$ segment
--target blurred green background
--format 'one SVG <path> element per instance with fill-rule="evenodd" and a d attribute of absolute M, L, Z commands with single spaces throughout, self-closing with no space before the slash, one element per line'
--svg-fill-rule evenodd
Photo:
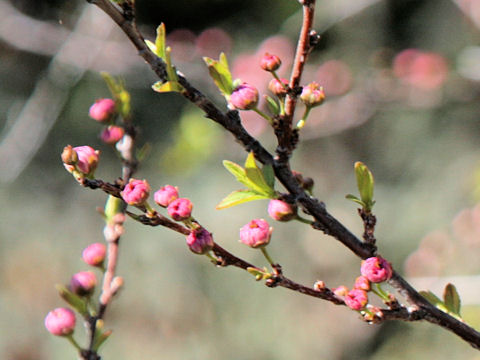
<path fill-rule="evenodd" d="M 99 71 L 123 77 L 132 96 L 134 120 L 141 130 L 140 145 L 149 143 L 150 151 L 136 176 L 147 179 L 154 189 L 167 184 L 179 186 L 181 195 L 194 201 L 194 216 L 214 234 L 216 241 L 228 250 L 256 264 L 263 264 L 261 254 L 238 243 L 238 229 L 254 217 L 267 217 L 265 200 L 217 212 L 214 207 L 226 194 L 240 187 L 221 165 L 223 158 L 242 163 L 246 154 L 230 136 L 177 95 L 154 93 L 150 88 L 156 79 L 125 38 L 99 10 L 83 1 L 0 0 L 0 200 L 2 204 L 0 236 L 0 358 L 11 360 L 73 359 L 76 355 L 65 340 L 52 337 L 43 327 L 46 312 L 63 304 L 53 288 L 56 283 L 67 283 L 73 273 L 88 269 L 81 261 L 81 251 L 88 243 L 102 241 L 103 220 L 95 209 L 104 205 L 105 194 L 81 188 L 62 167 L 59 155 L 65 145 L 89 145 L 102 151 L 97 177 L 112 182 L 121 172 L 113 150 L 99 141 L 100 124 L 88 118 L 88 109 L 95 99 L 110 96 Z M 328 101 L 312 113 L 292 162 L 294 169 L 315 179 L 315 195 L 325 202 L 330 212 L 360 236 L 362 227 L 354 204 L 345 200 L 345 194 L 355 192 L 353 162 L 364 161 L 375 174 L 379 251 L 419 286 L 427 284 L 438 294 L 453 275 L 465 305 L 463 315 L 473 326 L 480 327 L 479 298 L 480 210 L 474 207 L 479 199 L 480 67 L 480 3 L 476 0 L 346 0 L 318 2 L 315 26 L 323 36 L 318 48 L 313 53 L 302 83 L 314 80 L 325 86 Z M 233 268 L 216 269 L 204 258 L 190 254 L 181 236 L 161 228 L 149 228 L 128 220 L 122 241 L 118 274 L 125 278 L 125 287 L 108 310 L 105 325 L 115 331 L 102 350 L 103 359 L 480 359 L 480 354 L 452 334 L 426 323 L 367 325 L 352 311 L 281 289 L 270 289 L 252 280 L 252 276 Z M 177 67 L 221 107 L 225 106 L 209 79 L 201 60 L 204 55 L 215 57 L 225 50 L 236 76 L 253 83 L 263 92 L 269 77 L 257 70 L 258 60 L 265 51 L 281 53 L 286 75 L 301 18 L 300 6 L 294 0 L 244 1 L 137 1 L 139 28 L 152 40 L 157 24 L 165 22 Z M 361 263 L 336 241 L 300 224 L 276 223 L 269 252 L 283 267 L 286 275 L 306 285 L 322 279 L 330 287 L 353 284 Z M 262 119 L 242 113 L 246 127 L 273 151 L 274 138 Z M 80 323 L 77 330 L 79 341 L 84 342 Z"/>

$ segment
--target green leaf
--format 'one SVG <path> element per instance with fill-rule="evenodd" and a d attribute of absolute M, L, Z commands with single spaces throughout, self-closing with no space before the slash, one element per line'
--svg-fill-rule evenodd
<path fill-rule="evenodd" d="M 439 309 L 445 312 L 449 312 L 448 311 L 443 301 L 438 298 L 433 292 L 429 291 L 419 291 L 420 295 L 421 295 L 428 301 L 433 305 Z"/>
<path fill-rule="evenodd" d="M 60 296 L 63 299 L 79 313 L 83 316 L 89 316 L 87 308 L 86 299 L 79 296 L 73 293 L 69 290 L 63 285 L 58 284 L 55 286 Z"/>
<path fill-rule="evenodd" d="M 274 172 L 273 167 L 271 164 L 267 164 L 262 167 L 263 177 L 264 177 L 266 182 L 270 188 L 274 189 L 275 180 L 275 176 Z"/>
<path fill-rule="evenodd" d="M 261 169 L 257 166 L 253 152 L 250 152 L 247 157 L 245 164 L 245 171 L 247 178 L 251 181 L 252 185 L 247 187 L 253 190 L 266 195 L 271 198 L 275 198 L 275 191 L 269 186 L 264 177 Z"/>
<path fill-rule="evenodd" d="M 184 88 L 177 82 L 168 81 L 166 82 L 157 81 L 152 85 L 152 89 L 157 92 L 161 93 L 168 92 L 181 92 Z"/>
<path fill-rule="evenodd" d="M 356 162 L 354 166 L 357 183 L 358 188 L 362 202 L 365 204 L 365 210 L 370 211 L 374 204 L 373 198 L 374 186 L 374 179 L 372 174 L 366 165 L 361 162 Z"/>
<path fill-rule="evenodd" d="M 157 27 L 156 33 L 157 31 L 157 36 L 155 42 L 155 47 L 156 49 L 155 54 L 159 57 L 165 61 L 166 55 L 166 32 L 165 25 L 166 24 L 162 23 Z"/>
<path fill-rule="evenodd" d="M 112 333 L 112 330 L 102 331 L 101 328 L 97 327 L 95 331 L 95 341 L 93 347 L 93 348 L 96 352 L 100 347 L 109 337 Z M 98 323 L 104 322 L 100 320 L 96 322 Z"/>
<path fill-rule="evenodd" d="M 268 279 L 272 277 L 272 274 L 268 272 L 268 271 L 265 267 L 262 269 L 257 268 L 253 267 L 249 267 L 246 269 L 250 274 L 254 275 L 256 280 L 259 281 L 263 279 Z"/>
<path fill-rule="evenodd" d="M 362 206 L 363 207 L 365 207 L 366 206 L 364 202 L 357 197 L 351 194 L 348 194 L 344 197 L 346 197 L 346 199 L 350 200 Z"/>
<path fill-rule="evenodd" d="M 224 53 L 221 53 L 219 60 L 215 60 L 204 56 L 204 60 L 208 68 L 210 74 L 215 84 L 220 91 L 224 96 L 229 96 L 234 90 L 231 73 L 230 72 L 227 59 Z"/>
<path fill-rule="evenodd" d="M 220 202 L 216 207 L 217 210 L 225 209 L 231 207 L 247 202 L 251 201 L 265 199 L 269 197 L 263 195 L 251 190 L 238 190 L 231 193 Z"/>
<path fill-rule="evenodd" d="M 245 169 L 244 169 L 239 165 L 233 162 L 228 160 L 224 160 L 223 163 L 224 167 L 240 182 L 245 185 L 247 184 L 245 183 L 249 183 L 248 179 L 246 175 Z"/>
<path fill-rule="evenodd" d="M 266 101 L 267 106 L 271 114 L 275 115 L 279 115 L 280 113 L 280 107 L 278 103 L 271 97 L 267 95 L 265 95 L 264 98 Z"/>
<path fill-rule="evenodd" d="M 122 117 L 126 118 L 130 115 L 130 111 L 131 107 L 130 102 L 130 95 L 126 89 L 122 80 L 117 80 L 106 72 L 101 72 L 102 77 L 106 83 L 115 101 L 117 110 L 118 110 Z"/>
<path fill-rule="evenodd" d="M 445 305 L 448 311 L 449 312 L 457 315 L 460 316 L 461 301 L 458 293 L 455 286 L 453 284 L 449 283 L 445 287 L 443 295 Z"/>

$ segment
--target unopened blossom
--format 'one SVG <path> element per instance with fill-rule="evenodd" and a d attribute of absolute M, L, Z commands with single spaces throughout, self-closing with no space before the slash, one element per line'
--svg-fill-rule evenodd
<path fill-rule="evenodd" d="M 390 279 L 393 273 L 392 267 L 390 263 L 384 259 L 380 257 L 371 257 L 361 262 L 361 274 L 367 278 L 370 281 L 374 283 L 378 283 L 386 281 Z"/>
<path fill-rule="evenodd" d="M 208 252 L 213 249 L 214 243 L 213 238 L 210 232 L 203 228 L 192 230 L 186 239 L 186 243 L 191 251 L 197 254 L 204 254 Z"/>
<path fill-rule="evenodd" d="M 358 311 L 362 309 L 367 305 L 368 301 L 368 296 L 366 291 L 359 289 L 354 289 L 352 290 L 351 290 L 345 295 L 344 300 L 346 305 L 350 308 Z"/>
<path fill-rule="evenodd" d="M 278 97 L 282 98 L 286 96 L 289 83 L 289 82 L 286 78 L 281 78 L 280 81 L 276 79 L 273 79 L 269 82 L 268 89 L 274 94 Z"/>
<path fill-rule="evenodd" d="M 178 188 L 170 185 L 166 185 L 164 186 L 154 193 L 154 200 L 159 206 L 166 207 L 172 202 L 177 199 L 179 195 L 178 192 Z"/>
<path fill-rule="evenodd" d="M 185 198 L 178 198 L 171 202 L 167 207 L 167 211 L 171 218 L 177 221 L 181 221 L 186 220 L 190 218 L 193 207 L 192 203 L 189 199 Z"/>
<path fill-rule="evenodd" d="M 268 212 L 269 216 L 275 220 L 284 222 L 295 218 L 297 213 L 297 208 L 284 201 L 276 199 L 271 199 L 268 205 Z"/>
<path fill-rule="evenodd" d="M 355 289 L 360 289 L 366 291 L 370 291 L 371 285 L 370 287 L 370 282 L 367 277 L 362 275 L 356 278 L 354 286 Z"/>
<path fill-rule="evenodd" d="M 102 131 L 100 135 L 101 140 L 107 144 L 111 145 L 115 144 L 122 139 L 125 133 L 124 129 L 122 127 L 114 125 L 111 125 L 102 130 Z"/>
<path fill-rule="evenodd" d="M 311 83 L 304 87 L 303 87 L 301 95 L 300 93 L 300 98 L 305 105 L 309 107 L 313 107 L 322 104 L 325 98 L 325 94 L 323 88 L 319 84 L 315 82 L 311 82 Z"/>
<path fill-rule="evenodd" d="M 269 225 L 264 219 L 254 219 L 240 229 L 240 241 L 245 244 L 253 248 L 264 246 L 268 244 L 273 230 Z"/>
<path fill-rule="evenodd" d="M 71 310 L 67 308 L 56 308 L 48 313 L 44 321 L 45 326 L 48 331 L 52 334 L 58 336 L 65 336 L 69 335 L 73 333 L 75 327 L 76 321 L 75 313 Z"/>
<path fill-rule="evenodd" d="M 101 243 L 92 243 L 84 249 L 82 253 L 82 257 L 83 261 L 89 265 L 94 266 L 100 266 L 103 264 L 106 254 L 106 248 L 105 244 Z"/>
<path fill-rule="evenodd" d="M 116 110 L 116 106 L 114 100 L 107 98 L 102 98 L 104 99 L 99 99 L 90 107 L 89 112 L 89 116 L 95 120 L 100 122 L 104 122 L 110 119 L 113 114 L 114 114 Z"/>
<path fill-rule="evenodd" d="M 281 63 L 281 61 L 279 57 L 275 55 L 267 53 L 265 53 L 260 62 L 260 65 L 263 70 L 271 72 L 276 70 L 280 67 Z"/>
<path fill-rule="evenodd" d="M 79 272 L 73 275 L 70 282 L 70 290 L 74 293 L 81 296 L 86 296 L 90 295 L 94 292 L 97 281 L 95 274 L 91 271 L 82 271 L 84 272 Z"/>
<path fill-rule="evenodd" d="M 147 181 L 145 180 L 130 179 L 129 183 L 125 187 L 121 194 L 123 199 L 127 204 L 136 206 L 144 204 L 148 198 L 150 193 L 150 187 Z"/>
<path fill-rule="evenodd" d="M 72 147 L 69 145 L 64 148 L 62 155 L 62 160 L 66 169 L 71 173 L 78 171 L 87 176 L 92 176 L 98 164 L 99 160 L 99 156 L 100 152 L 96 150 L 89 146 Z"/>
<path fill-rule="evenodd" d="M 349 291 L 347 287 L 343 285 L 340 286 L 335 288 L 332 288 L 332 291 L 335 295 L 340 296 L 345 296 L 348 292 Z"/>
<path fill-rule="evenodd" d="M 259 97 L 258 90 L 254 87 L 246 83 L 242 83 L 242 84 L 236 87 L 230 96 L 229 101 L 234 108 L 238 110 L 250 110 L 256 107 L 258 103 Z"/>

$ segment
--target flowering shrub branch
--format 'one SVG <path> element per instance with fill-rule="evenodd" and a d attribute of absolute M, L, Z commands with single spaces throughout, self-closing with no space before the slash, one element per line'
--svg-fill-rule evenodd
<path fill-rule="evenodd" d="M 264 219 L 253 219 L 240 230 L 240 241 L 249 247 L 261 250 L 271 268 L 256 266 L 230 253 L 214 241 L 212 234 L 192 216 L 193 206 L 189 199 L 180 197 L 177 188 L 168 185 L 155 192 L 154 199 L 157 205 L 166 210 L 170 218 L 161 214 L 147 202 L 151 191 L 148 181 L 133 178 L 138 162 L 135 157 L 136 130 L 130 116 L 129 96 L 122 84 L 106 75 L 103 75 L 115 100 L 101 99 L 90 108 L 90 117 L 107 126 L 101 136 L 103 142 L 115 146 L 122 159 L 122 177 L 113 183 L 94 178 L 94 171 L 98 163 L 98 152 L 89 147 L 66 147 L 62 156 L 65 166 L 81 185 L 93 189 L 100 189 L 109 195 L 105 210 L 105 225 L 104 235 L 107 246 L 105 268 L 102 261 L 84 260 L 88 264 L 102 269 L 104 273 L 98 308 L 93 307 L 91 299 L 95 283 L 94 277 L 76 275 L 75 286 L 71 283 L 69 289 L 62 288 L 62 297 L 85 318 L 91 341 L 86 349 L 81 349 L 72 336 L 75 320 L 70 309 L 55 310 L 46 317 L 45 325 L 52 334 L 69 338 L 85 360 L 101 359 L 97 350 L 110 333 L 102 330 L 104 314 L 113 297 L 122 286 L 123 280 L 116 275 L 116 266 L 125 215 L 145 225 L 166 227 L 185 236 L 187 245 L 194 254 L 205 255 L 218 267 L 234 266 L 247 271 L 270 287 L 284 287 L 297 292 L 329 301 L 337 305 L 345 305 L 360 314 L 364 321 L 377 324 L 387 320 L 417 321 L 425 320 L 453 332 L 475 348 L 480 349 L 480 334 L 464 323 L 460 316 L 460 299 L 453 286 L 448 286 L 443 301 L 428 293 L 420 293 L 395 271 L 390 263 L 378 254 L 374 232 L 376 219 L 372 212 L 374 177 L 363 163 L 355 163 L 355 171 L 360 198 L 350 194 L 347 197 L 361 206 L 359 213 L 364 225 L 363 241 L 358 238 L 326 210 L 325 204 L 311 195 L 313 181 L 291 170 L 289 159 L 299 140 L 299 133 L 313 107 L 323 103 L 325 96 L 322 88 L 316 83 L 300 86 L 303 71 L 308 55 L 320 38 L 312 28 L 315 0 L 303 0 L 303 21 L 290 80 L 279 79 L 275 72 L 281 64 L 280 58 L 267 54 L 261 64 L 263 69 L 272 73 L 275 98 L 267 97 L 271 115 L 257 109 L 258 91 L 248 84 L 232 80 L 225 55 L 221 55 L 219 60 L 204 58 L 211 76 L 228 103 L 229 111 L 223 112 L 176 70 L 170 59 L 170 50 L 165 43 L 165 29 L 162 24 L 158 29 L 155 43 L 146 41 L 136 26 L 133 2 L 129 0 L 86 0 L 100 8 L 122 29 L 142 57 L 161 80 L 152 87 L 159 92 L 175 91 L 204 111 L 206 117 L 222 125 L 249 154 L 244 167 L 227 161 L 223 164 L 247 189 L 239 190 L 227 196 L 216 208 L 223 208 L 262 198 L 270 199 L 268 212 L 273 219 L 279 221 L 298 220 L 338 240 L 362 260 L 361 273 L 350 290 L 345 286 L 329 289 L 321 279 L 312 286 L 302 285 L 284 276 L 281 265 L 272 260 L 266 249 L 272 235 L 272 229 Z M 272 154 L 242 126 L 238 110 L 244 111 L 253 110 L 270 123 L 278 140 L 276 155 Z M 303 118 L 293 127 L 293 120 L 299 97 L 305 108 Z M 395 296 L 381 287 L 387 281 L 409 304 L 404 306 Z M 381 308 L 370 304 L 368 297 L 374 293 L 386 306 Z M 275 177 L 288 192 L 282 195 L 274 189 Z M 126 210 L 127 204 L 139 210 L 140 214 Z M 298 209 L 302 210 L 308 218 L 298 216 Z M 121 125 L 116 123 L 117 116 L 122 119 Z M 263 164 L 261 169 L 256 162 Z"/>

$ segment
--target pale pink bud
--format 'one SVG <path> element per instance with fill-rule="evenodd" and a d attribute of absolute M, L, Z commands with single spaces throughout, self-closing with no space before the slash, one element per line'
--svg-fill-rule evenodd
<path fill-rule="evenodd" d="M 281 63 L 281 61 L 279 57 L 275 55 L 267 53 L 265 53 L 260 62 L 260 65 L 263 70 L 271 72 L 276 70 L 280 67 Z"/>
<path fill-rule="evenodd" d="M 159 206 L 166 207 L 172 202 L 178 198 L 178 188 L 170 185 L 165 185 L 167 186 L 164 186 L 154 193 L 154 200 Z"/>
<path fill-rule="evenodd" d="M 264 246 L 268 244 L 273 230 L 269 225 L 264 219 L 254 219 L 240 229 L 240 241 L 245 244 L 253 248 Z"/>
<path fill-rule="evenodd" d="M 90 107 L 89 112 L 89 116 L 95 120 L 100 122 L 104 122 L 110 119 L 115 112 L 115 102 L 111 99 L 106 98 L 102 99 L 99 99 Z"/>
<path fill-rule="evenodd" d="M 91 271 L 82 271 L 84 272 L 79 272 L 73 275 L 70 282 L 70 290 L 74 293 L 80 296 L 86 296 L 90 295 L 94 292 L 97 282 L 95 274 Z"/>
<path fill-rule="evenodd" d="M 289 83 L 289 82 L 286 78 L 281 78 L 280 81 L 276 79 L 273 79 L 269 82 L 268 89 L 274 94 L 278 97 L 282 98 L 286 96 Z"/>
<path fill-rule="evenodd" d="M 319 84 L 315 82 L 311 82 L 311 83 L 304 87 L 303 88 L 301 93 L 300 98 L 306 106 L 311 107 L 317 106 L 323 103 L 325 98 L 325 94 L 323 88 Z"/>
<path fill-rule="evenodd" d="M 332 288 L 333 293 L 338 296 L 345 296 L 348 292 L 349 291 L 347 287 L 343 285 L 340 286 L 336 288 Z"/>
<path fill-rule="evenodd" d="M 80 172 L 86 175 L 92 175 L 98 164 L 100 151 L 96 150 L 89 146 L 80 146 L 72 148 L 76 152 L 78 159 L 76 166 Z"/>
<path fill-rule="evenodd" d="M 82 253 L 82 257 L 83 261 L 89 265 L 94 266 L 100 266 L 103 264 L 106 254 L 106 248 L 105 244 L 101 243 L 93 243 L 88 246 L 84 249 Z"/>
<path fill-rule="evenodd" d="M 361 262 L 361 274 L 367 278 L 370 281 L 374 283 L 378 283 L 386 281 L 390 279 L 393 273 L 392 267 L 390 263 L 384 259 L 380 257 L 371 257 Z"/>
<path fill-rule="evenodd" d="M 346 294 L 344 300 L 346 305 L 350 308 L 358 311 L 362 309 L 367 305 L 368 301 L 368 296 L 366 292 L 366 291 L 359 289 L 353 289 Z"/>
<path fill-rule="evenodd" d="M 150 193 L 150 187 L 147 181 L 145 180 L 130 179 L 129 183 L 125 187 L 121 194 L 123 199 L 127 204 L 136 206 L 144 204 L 148 198 Z"/>
<path fill-rule="evenodd" d="M 186 220 L 190 218 L 193 207 L 193 205 L 189 199 L 185 198 L 178 198 L 173 201 L 168 205 L 167 210 L 168 213 L 173 220 L 179 221 Z"/>
<path fill-rule="evenodd" d="M 115 144 L 122 139 L 125 133 L 123 128 L 119 126 L 111 125 L 101 131 L 100 139 L 107 144 L 111 145 Z"/>
<path fill-rule="evenodd" d="M 315 282 L 313 287 L 314 289 L 314 290 L 318 291 L 322 291 L 326 289 L 326 285 L 324 281 L 320 280 L 319 280 Z"/>
<path fill-rule="evenodd" d="M 44 321 L 45 326 L 48 331 L 52 334 L 58 336 L 65 336 L 69 335 L 73 333 L 75 327 L 76 321 L 75 313 L 71 310 L 67 308 L 56 308 L 48 313 Z"/>
<path fill-rule="evenodd" d="M 236 109 L 241 110 L 250 110 L 256 107 L 258 100 L 259 95 L 257 89 L 251 85 L 247 84 L 248 83 L 243 83 L 236 88 L 232 93 L 229 100 L 230 104 Z"/>
<path fill-rule="evenodd" d="M 268 212 L 269 216 L 275 220 L 280 221 L 288 221 L 296 217 L 297 211 L 296 207 L 289 204 L 282 200 L 272 199 L 269 203 L 268 208 Z"/>
<path fill-rule="evenodd" d="M 366 291 L 370 291 L 370 282 L 367 277 L 363 276 L 358 276 L 355 281 L 354 288 L 359 289 Z"/>
<path fill-rule="evenodd" d="M 204 254 L 208 252 L 213 249 L 214 243 L 213 238 L 210 232 L 203 228 L 199 228 L 191 231 L 189 235 L 187 236 L 186 241 L 188 246 L 191 251 L 197 254 Z"/>

